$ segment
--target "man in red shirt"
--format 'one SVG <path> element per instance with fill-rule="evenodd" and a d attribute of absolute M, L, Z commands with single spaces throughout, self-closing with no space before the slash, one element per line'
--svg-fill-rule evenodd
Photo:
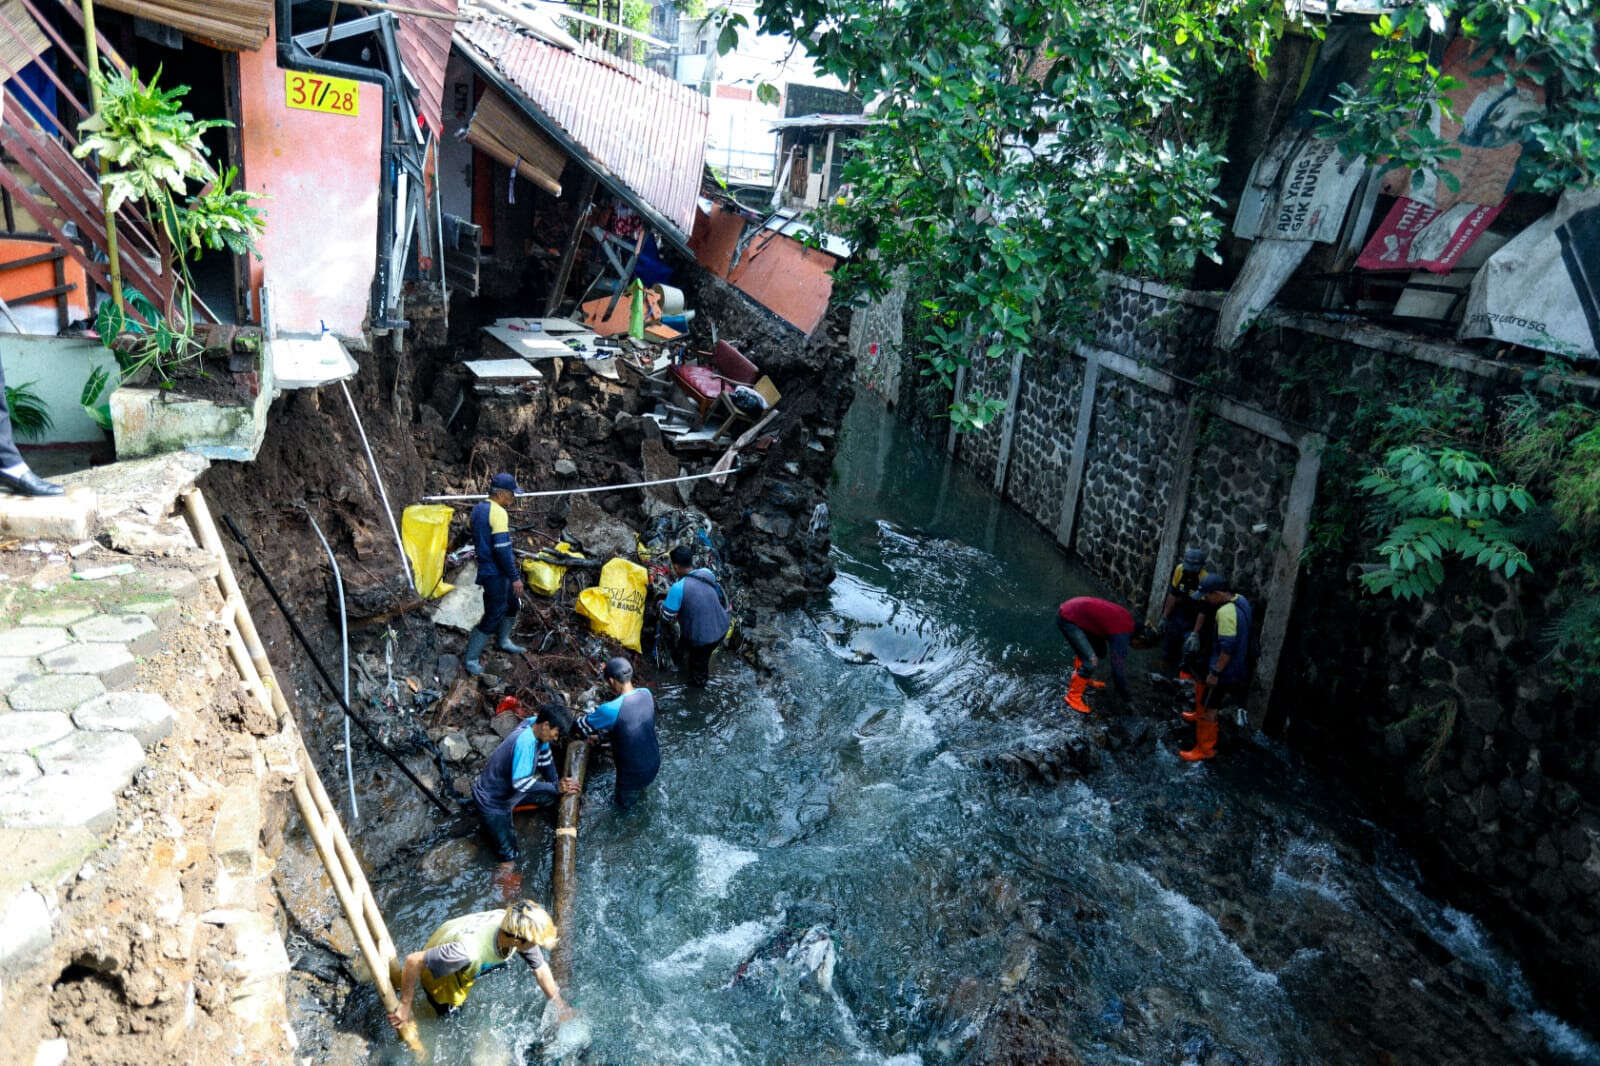
<path fill-rule="evenodd" d="M 1130 647 L 1135 626 L 1131 612 L 1113 602 L 1093 597 L 1074 597 L 1061 604 L 1058 610 L 1057 625 L 1063 636 L 1075 653 L 1074 670 L 1064 702 L 1081 713 L 1091 713 L 1084 699 L 1085 690 L 1092 683 L 1101 688 L 1105 682 L 1090 682 L 1101 658 L 1109 658 L 1116 693 L 1125 701 L 1130 695 L 1124 671 L 1124 662 Z"/>

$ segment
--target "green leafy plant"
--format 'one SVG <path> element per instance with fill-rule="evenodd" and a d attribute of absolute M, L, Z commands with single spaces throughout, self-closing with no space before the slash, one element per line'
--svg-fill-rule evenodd
<path fill-rule="evenodd" d="M 39 440 L 54 427 L 53 419 L 45 402 L 33 388 L 35 382 L 30 381 L 16 386 L 6 385 L 4 398 L 15 435 L 26 440 Z"/>
<path fill-rule="evenodd" d="M 1283 6 L 1274 0 L 1228 2 L 1000 0 L 982 5 L 946 0 L 887 6 L 878 0 L 759 0 L 756 8 L 764 32 L 789 34 L 802 43 L 820 67 L 876 103 L 874 124 L 862 129 L 842 172 L 846 195 L 820 212 L 817 224 L 878 255 L 859 255 L 836 271 L 836 291 L 851 299 L 881 295 L 899 267 L 928 282 L 941 313 L 928 319 L 938 327 L 916 338 L 919 354 L 948 389 L 957 370 L 994 346 L 1033 348 L 1035 334 L 1078 331 L 1096 306 L 1105 268 L 1169 275 L 1215 252 L 1223 231 L 1215 193 L 1223 157 L 1211 133 L 1207 93 L 1215 86 L 1260 70 L 1284 23 Z M 959 427 L 989 422 L 1001 408 L 976 391 L 950 410 Z"/>
<path fill-rule="evenodd" d="M 1377 550 L 1387 565 L 1363 575 L 1362 582 L 1369 591 L 1406 599 L 1419 598 L 1437 588 L 1445 578 L 1445 563 L 1454 557 L 1502 573 L 1508 578 L 1531 569 L 1526 551 L 1518 544 L 1515 531 L 1504 519 L 1528 510 L 1534 501 L 1524 487 L 1499 483 L 1492 465 L 1473 453 L 1456 448 L 1410 445 L 1391 450 L 1381 465 L 1357 484 L 1369 495 L 1374 523 L 1385 535 Z"/>
<path fill-rule="evenodd" d="M 252 194 L 232 187 L 238 176 L 235 167 L 219 174 L 209 161 L 202 137 L 208 130 L 232 125 L 224 120 L 199 120 L 181 106 L 189 87 L 158 88 L 160 69 L 145 83 L 136 70 L 98 75 L 100 107 L 79 125 L 80 143 L 73 153 L 80 158 L 96 153 L 106 164 L 101 176 L 110 211 L 130 201 L 144 204 L 152 221 L 166 276 L 172 279 L 172 294 L 159 310 L 147 301 L 130 303 L 147 327 L 134 329 L 135 320 L 114 308 L 97 313 L 97 328 L 104 343 L 116 351 L 125 376 L 142 364 L 154 367 L 164 387 L 170 387 L 170 369 L 202 351 L 192 337 L 194 286 L 188 263 L 207 249 L 258 254 L 254 241 L 264 228 L 264 212 L 252 206 Z M 131 346 L 117 340 L 130 332 L 136 339 Z"/>
<path fill-rule="evenodd" d="M 112 432 L 113 424 L 109 408 L 109 394 L 115 387 L 109 370 L 104 367 L 96 367 L 88 377 L 80 395 L 80 406 L 104 431 Z"/>

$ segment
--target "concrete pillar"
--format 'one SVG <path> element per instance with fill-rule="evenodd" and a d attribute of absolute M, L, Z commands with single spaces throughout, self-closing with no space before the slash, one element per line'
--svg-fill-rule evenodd
<path fill-rule="evenodd" d="M 1291 615 L 1301 556 L 1305 546 L 1310 516 L 1315 499 L 1325 438 L 1318 433 L 1306 433 L 1298 442 L 1299 454 L 1289 492 L 1280 542 L 1275 553 L 1264 606 L 1264 617 L 1259 637 L 1261 649 L 1248 706 L 1252 727 L 1259 729 L 1264 722 Z"/>
<path fill-rule="evenodd" d="M 1060 517 L 1056 535 L 1058 543 L 1063 547 L 1070 547 L 1072 535 L 1075 525 L 1078 500 L 1081 491 L 1100 367 L 1099 356 L 1092 351 L 1082 352 L 1085 358 L 1084 373 Z"/>
<path fill-rule="evenodd" d="M 1023 353 L 1020 349 L 1014 353 L 1011 367 L 1009 384 L 993 483 L 993 491 L 1003 498 L 1005 479 L 1016 421 L 1023 357 Z"/>
<path fill-rule="evenodd" d="M 1188 502 L 1199 427 L 1203 411 L 1200 403 L 1191 401 L 1185 411 L 1176 456 L 1176 467 L 1167 499 L 1167 505 L 1145 615 L 1147 623 L 1155 626 L 1177 558 L 1180 537 Z"/>
<path fill-rule="evenodd" d="M 957 370 L 952 400 L 953 404 L 961 402 L 964 397 L 967 374 L 967 367 L 959 366 Z M 947 437 L 946 449 L 947 455 L 954 457 L 957 453 L 958 432 L 954 422 L 952 422 Z"/>

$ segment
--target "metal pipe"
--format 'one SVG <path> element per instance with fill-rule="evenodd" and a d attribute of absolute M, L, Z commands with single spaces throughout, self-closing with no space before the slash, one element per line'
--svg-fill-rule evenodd
<path fill-rule="evenodd" d="M 327 689 L 338 700 L 345 715 L 357 725 L 380 751 L 393 762 L 410 781 L 436 806 L 448 817 L 456 813 L 407 767 L 398 754 L 381 741 L 363 718 L 355 714 L 346 700 L 342 697 L 298 623 L 249 545 L 243 533 L 229 515 L 223 515 L 223 522 L 244 551 L 248 562 L 281 613 Z"/>
<path fill-rule="evenodd" d="M 378 489 L 397 547 L 405 574 L 414 592 L 418 591 L 409 560 L 405 552 L 402 538 L 392 510 L 381 475 L 355 405 L 348 389 L 346 381 L 341 380 L 340 385 L 348 404 L 357 428 L 373 477 Z"/>
<path fill-rule="evenodd" d="M 335 578 L 340 618 L 342 661 L 342 690 L 345 703 L 350 702 L 350 675 L 348 621 L 342 574 L 330 545 L 310 510 L 302 505 L 308 520 L 327 555 Z M 358 826 L 360 821 L 359 810 L 353 783 L 353 764 L 351 728 L 349 718 L 343 720 L 345 755 L 345 766 L 352 818 Z"/>

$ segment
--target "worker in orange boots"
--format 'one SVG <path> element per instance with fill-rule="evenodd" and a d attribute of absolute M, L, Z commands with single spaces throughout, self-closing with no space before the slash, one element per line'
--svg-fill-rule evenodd
<path fill-rule="evenodd" d="M 1120 605 L 1094 597 L 1074 597 L 1059 605 L 1056 623 L 1065 640 L 1075 653 L 1073 673 L 1063 702 L 1081 713 L 1092 713 L 1084 697 L 1088 687 L 1104 688 L 1105 682 L 1094 680 L 1093 675 L 1102 658 L 1109 660 L 1116 693 L 1123 701 L 1130 697 L 1124 666 L 1135 628 L 1131 613 Z"/>
<path fill-rule="evenodd" d="M 1209 668 L 1204 681 L 1203 695 L 1194 711 L 1185 711 L 1181 717 L 1195 724 L 1196 742 L 1194 748 L 1180 751 L 1180 758 L 1196 763 L 1214 757 L 1218 733 L 1218 712 L 1221 708 L 1242 704 L 1248 686 L 1253 610 L 1247 598 L 1235 592 L 1225 575 L 1211 573 L 1200 581 L 1198 591 L 1212 610 L 1213 639 Z"/>

